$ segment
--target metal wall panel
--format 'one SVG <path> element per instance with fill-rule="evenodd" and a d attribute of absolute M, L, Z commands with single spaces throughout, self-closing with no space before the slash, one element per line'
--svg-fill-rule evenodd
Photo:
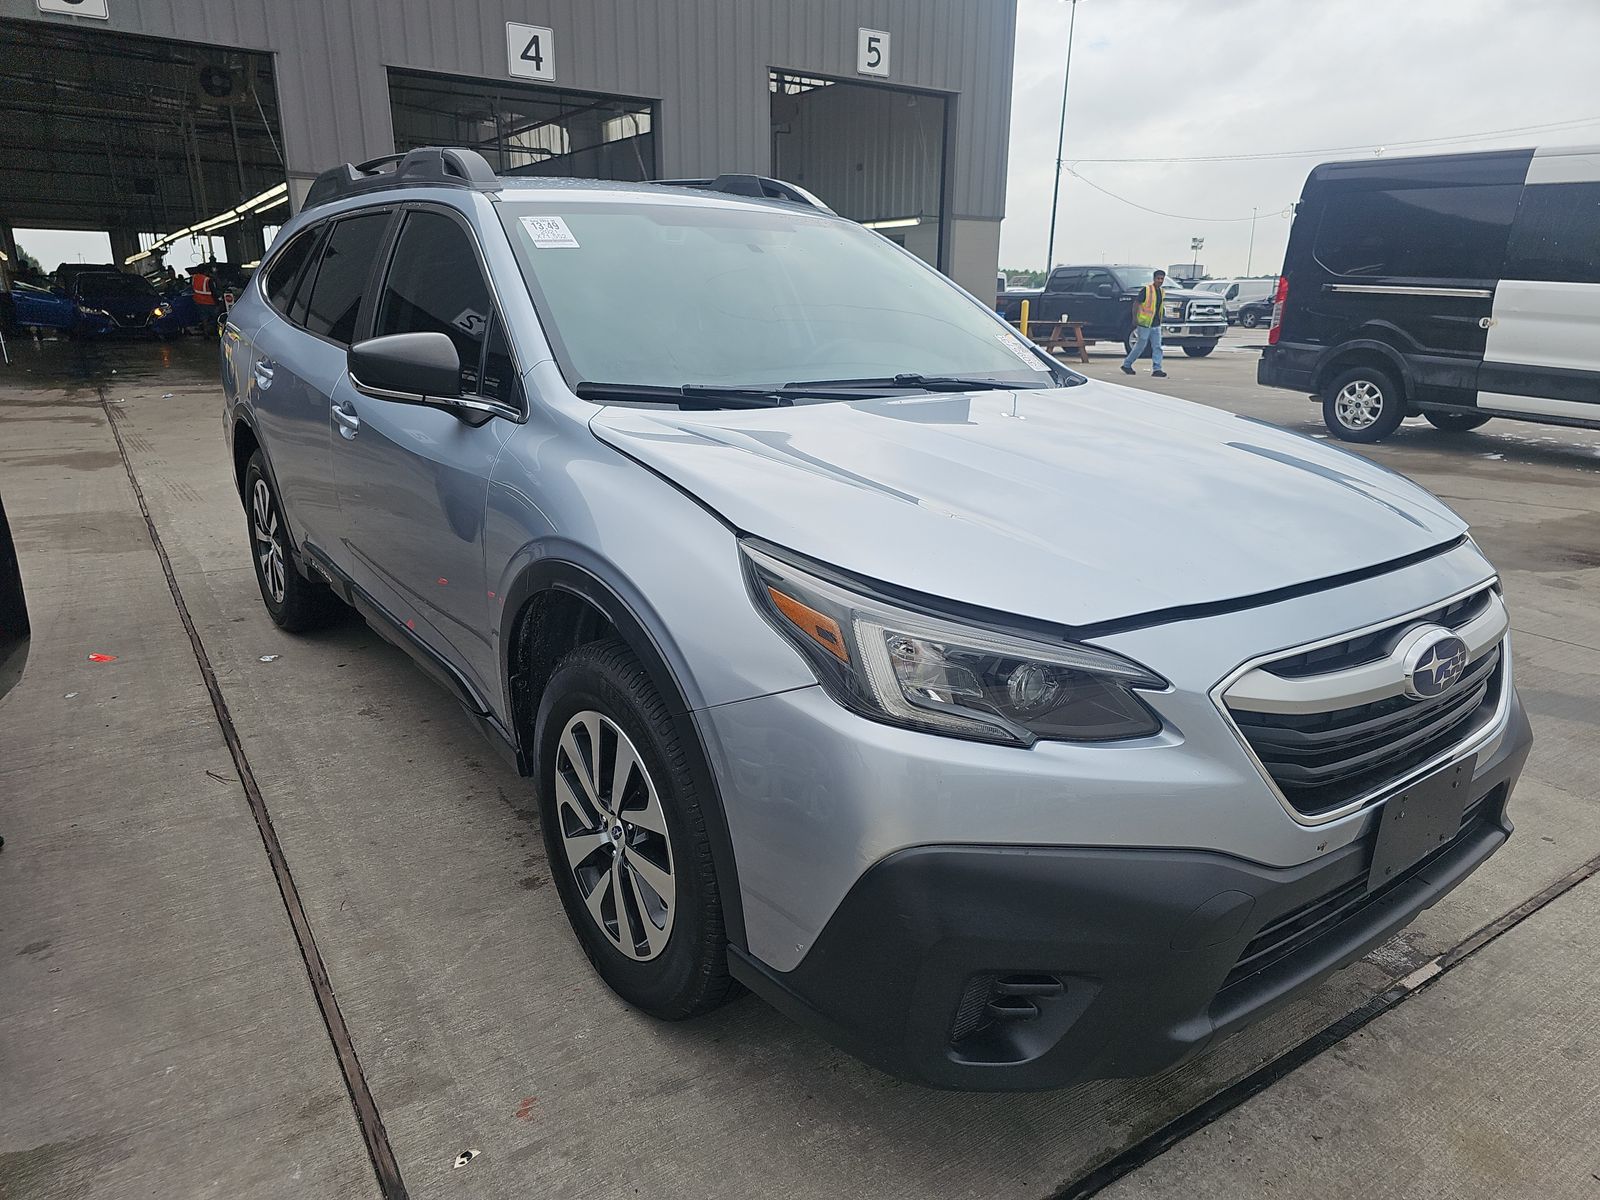
<path fill-rule="evenodd" d="M 478 78 L 507 79 L 505 22 L 518 21 L 554 29 L 556 85 L 657 100 L 660 168 L 669 177 L 770 169 L 768 69 L 772 67 L 855 80 L 856 29 L 863 26 L 891 31 L 891 83 L 951 94 L 953 139 L 946 166 L 946 211 L 952 217 L 998 220 L 1003 214 L 1015 17 L 1015 0 L 480 0 L 476 4 L 443 0 L 109 0 L 111 21 L 41 15 L 32 0 L 0 0 L 0 16 L 73 25 L 91 32 L 140 34 L 274 52 L 289 173 L 303 179 L 332 164 L 393 152 L 387 71 L 390 66 Z"/>

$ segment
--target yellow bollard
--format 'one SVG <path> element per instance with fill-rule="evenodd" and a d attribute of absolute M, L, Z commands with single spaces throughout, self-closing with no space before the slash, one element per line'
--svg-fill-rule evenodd
<path fill-rule="evenodd" d="M 1029 329 L 1030 300 L 1024 298 L 1021 303 L 1020 314 L 1020 331 L 1023 337 L 1027 338 Z"/>

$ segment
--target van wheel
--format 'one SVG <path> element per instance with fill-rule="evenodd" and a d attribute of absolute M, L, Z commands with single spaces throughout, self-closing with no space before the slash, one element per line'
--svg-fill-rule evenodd
<path fill-rule="evenodd" d="M 1345 371 L 1332 380 L 1323 390 L 1323 411 L 1325 423 L 1331 433 L 1342 440 L 1360 443 L 1375 443 L 1387 437 L 1399 426 L 1405 415 L 1405 402 L 1399 385 L 1391 375 L 1379 368 L 1363 366 Z"/>
<path fill-rule="evenodd" d="M 1449 433 L 1457 433 L 1469 431 L 1478 428 L 1491 419 L 1490 415 L 1467 412 L 1449 412 L 1427 411 L 1423 413 L 1424 418 L 1438 430 Z"/>
<path fill-rule="evenodd" d="M 631 650 L 618 639 L 582 645 L 559 665 L 546 688 L 535 727 L 541 821 L 550 870 L 571 926 L 595 970 L 622 999 L 657 1018 L 673 1020 L 696 1016 L 720 1005 L 730 994 L 725 927 L 709 838 L 680 720 L 669 711 Z"/>
<path fill-rule="evenodd" d="M 1183 347 L 1185 354 L 1190 357 L 1201 358 L 1208 356 L 1216 347 L 1217 343 L 1213 341 L 1198 345 L 1187 345 Z"/>
<path fill-rule="evenodd" d="M 344 606 L 322 581 L 302 576 L 295 565 L 279 498 L 266 472 L 261 451 L 253 452 L 246 468 L 244 499 L 252 560 L 262 599 L 274 623 L 291 633 L 307 632 L 330 624 L 345 611 Z"/>

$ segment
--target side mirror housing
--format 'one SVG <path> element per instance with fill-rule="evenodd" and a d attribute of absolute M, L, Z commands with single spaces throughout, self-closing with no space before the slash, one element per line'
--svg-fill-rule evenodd
<path fill-rule="evenodd" d="M 1101 283 L 1096 286 L 1095 293 L 1099 297 L 1108 298 L 1114 295 L 1114 290 L 1113 285 L 1106 283 Z"/>
<path fill-rule="evenodd" d="M 437 332 L 413 332 L 372 338 L 351 346 L 348 355 L 349 370 L 354 382 L 362 389 L 385 394 L 390 398 L 421 402 L 425 400 L 454 400 L 461 392 L 461 365 L 455 345 L 447 335 Z"/>

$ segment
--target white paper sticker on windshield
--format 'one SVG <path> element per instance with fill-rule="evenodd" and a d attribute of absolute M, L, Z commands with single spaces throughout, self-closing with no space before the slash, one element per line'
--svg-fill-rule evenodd
<path fill-rule="evenodd" d="M 1032 369 L 1041 372 L 1047 372 L 1051 369 L 1017 337 L 1009 332 L 997 335 L 997 339 L 1008 349 Z"/>
<path fill-rule="evenodd" d="M 530 236 L 536 248 L 579 248 L 579 243 L 561 217 L 551 217 L 523 216 L 520 221 Z"/>

